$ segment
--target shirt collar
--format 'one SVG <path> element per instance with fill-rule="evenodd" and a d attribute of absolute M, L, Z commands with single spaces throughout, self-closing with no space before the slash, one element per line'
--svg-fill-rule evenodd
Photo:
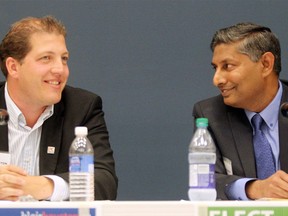
<path fill-rule="evenodd" d="M 264 110 L 259 113 L 264 120 L 267 126 L 272 130 L 274 130 L 274 128 L 277 124 L 278 120 L 278 114 L 279 112 L 281 99 L 283 90 L 282 84 L 279 80 L 279 87 L 276 95 L 272 101 Z M 245 110 L 245 112 L 251 124 L 251 120 L 252 118 L 255 114 L 255 112 L 250 112 L 252 111 Z"/>
<path fill-rule="evenodd" d="M 7 111 L 9 114 L 9 121 L 11 121 L 13 125 L 18 126 L 16 125 L 20 125 L 22 127 L 26 127 L 26 121 L 24 116 L 20 109 L 17 106 L 13 101 L 8 93 L 7 82 L 5 84 L 5 97 L 7 109 Z M 54 105 L 49 105 L 44 111 L 39 118 L 36 124 L 35 124 L 33 128 L 41 126 L 45 120 L 52 116 L 54 112 Z"/>

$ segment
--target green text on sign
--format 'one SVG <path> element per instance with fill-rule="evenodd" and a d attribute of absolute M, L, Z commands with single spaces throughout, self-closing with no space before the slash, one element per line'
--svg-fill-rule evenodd
<path fill-rule="evenodd" d="M 288 216 L 288 207 L 262 207 L 257 206 L 253 207 L 208 207 L 208 216 Z"/>

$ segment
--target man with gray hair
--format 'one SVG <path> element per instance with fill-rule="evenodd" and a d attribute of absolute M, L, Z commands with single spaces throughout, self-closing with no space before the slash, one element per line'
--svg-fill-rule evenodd
<path fill-rule="evenodd" d="M 288 146 L 288 119 L 279 113 L 281 104 L 288 100 L 288 87 L 278 79 L 281 68 L 281 54 L 280 43 L 276 36 L 269 28 L 251 23 L 240 23 L 229 27 L 221 29 L 215 33 L 211 43 L 211 49 L 213 53 L 212 64 L 215 71 L 213 82 L 215 86 L 219 88 L 221 94 L 217 96 L 198 102 L 194 105 L 193 112 L 194 118 L 205 117 L 209 119 L 209 128 L 217 148 L 217 158 L 215 170 L 217 199 L 246 200 L 251 200 L 265 198 L 288 198 L 288 162 L 287 158 Z"/>

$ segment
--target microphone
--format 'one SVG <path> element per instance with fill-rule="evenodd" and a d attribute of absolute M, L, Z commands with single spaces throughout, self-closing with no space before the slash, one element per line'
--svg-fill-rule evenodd
<path fill-rule="evenodd" d="M 284 117 L 288 118 L 288 102 L 284 102 L 280 107 L 281 112 Z"/>
<path fill-rule="evenodd" d="M 9 115 L 7 111 L 4 109 L 0 109 L 0 125 L 6 125 L 7 124 L 9 119 Z"/>

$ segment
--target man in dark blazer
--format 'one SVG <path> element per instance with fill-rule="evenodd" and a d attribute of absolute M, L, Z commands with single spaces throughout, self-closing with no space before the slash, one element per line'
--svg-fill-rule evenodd
<path fill-rule="evenodd" d="M 216 169 L 216 182 L 217 198 L 222 199 L 245 200 L 265 198 L 288 198 L 288 162 L 287 158 L 288 148 L 288 119 L 281 114 L 280 109 L 280 105 L 288 100 L 288 87 L 283 83 L 279 81 L 279 74 L 281 70 L 281 59 L 280 44 L 277 38 L 269 28 L 250 23 L 240 23 L 227 28 L 221 29 L 215 33 L 211 43 L 211 48 L 213 53 L 212 64 L 215 70 L 213 81 L 214 85 L 221 91 L 221 95 L 216 96 L 196 103 L 193 109 L 193 115 L 195 119 L 199 117 L 205 117 L 209 119 L 209 130 L 215 142 L 217 151 Z M 276 172 L 264 179 L 259 179 L 257 175 L 256 160 L 254 155 L 253 138 L 253 128 L 251 123 L 251 119 L 255 113 L 259 113 L 266 123 L 263 131 L 270 142 L 273 153 Z"/>
<path fill-rule="evenodd" d="M 7 109 L 10 116 L 7 126 L 0 126 L 0 149 L 1 153 L 0 162 L 8 165 L 0 166 L 0 200 L 18 200 L 21 196 L 31 195 L 38 200 L 67 200 L 69 196 L 69 149 L 72 142 L 75 137 L 73 129 L 77 126 L 86 126 L 88 130 L 88 136 L 94 148 L 94 187 L 96 200 L 111 199 L 116 199 L 118 182 L 115 171 L 113 152 L 109 143 L 109 137 L 104 118 L 101 98 L 97 95 L 82 89 L 70 87 L 66 85 L 69 73 L 67 62 L 69 57 L 65 42 L 66 30 L 62 23 L 50 16 L 40 18 L 31 17 L 20 20 L 13 25 L 3 40 L 0 46 L 0 57 L 1 70 L 6 78 L 6 82 L 0 82 L 0 108 Z M 36 153 L 31 156 L 27 148 L 32 145 L 31 151 Z M 8 154 L 10 161 L 4 161 Z"/>

